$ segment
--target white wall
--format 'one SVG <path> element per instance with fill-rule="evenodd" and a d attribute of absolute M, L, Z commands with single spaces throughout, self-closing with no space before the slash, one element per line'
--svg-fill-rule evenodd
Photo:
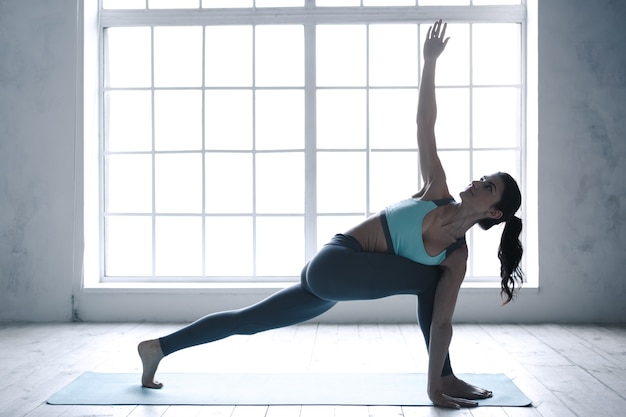
<path fill-rule="evenodd" d="M 521 322 L 551 321 L 566 322 L 626 322 L 626 280 L 622 277 L 626 267 L 626 180 L 626 54 L 623 49 L 626 44 L 626 2 L 615 0 L 540 0 L 539 5 L 539 235 L 539 290 L 524 291 L 514 304 L 500 309 L 496 292 L 488 290 L 464 290 L 455 314 L 458 321 Z M 84 292 L 76 289 L 77 276 L 74 225 L 80 224 L 81 213 L 76 210 L 75 152 L 81 146 L 76 141 L 76 97 L 77 0 L 34 0 L 22 1 L 0 0 L 0 320 L 63 321 L 72 319 L 73 306 L 83 320 L 189 320 L 210 311 L 246 305 L 268 294 L 270 290 L 229 291 L 140 291 Z M 413 297 L 395 297 L 383 301 L 343 303 L 321 318 L 325 321 L 412 320 L 415 314 Z"/>

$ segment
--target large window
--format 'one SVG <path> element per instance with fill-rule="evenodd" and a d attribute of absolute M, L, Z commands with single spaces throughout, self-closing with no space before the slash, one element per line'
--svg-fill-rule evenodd
<path fill-rule="evenodd" d="M 436 129 L 439 151 L 454 196 L 473 179 L 498 171 L 509 171 L 525 188 L 525 6 L 513 1 L 460 0 L 442 1 L 309 0 L 102 0 L 99 22 L 100 50 L 99 243 L 101 281 L 287 281 L 295 279 L 308 258 L 336 233 L 340 233 L 389 204 L 413 195 L 420 187 L 415 118 L 422 60 L 421 47 L 427 28 L 440 16 L 449 21 L 447 34 L 452 38 L 439 62 L 436 82 L 439 113 Z M 501 228 L 474 230 L 467 235 L 470 248 L 468 280 L 495 281 L 500 271 L 496 254 Z"/>

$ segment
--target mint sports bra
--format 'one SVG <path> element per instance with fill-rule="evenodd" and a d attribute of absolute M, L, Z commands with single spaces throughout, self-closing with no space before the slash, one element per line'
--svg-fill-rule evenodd
<path fill-rule="evenodd" d="M 412 198 L 394 204 L 386 208 L 381 214 L 388 246 L 390 242 L 393 247 L 393 253 L 424 265 L 440 265 L 451 252 L 465 243 L 465 237 L 461 238 L 440 253 L 435 256 L 431 256 L 427 253 L 423 242 L 422 227 L 424 217 L 431 211 L 440 206 L 454 202 L 453 198 L 433 201 L 419 200 Z"/>

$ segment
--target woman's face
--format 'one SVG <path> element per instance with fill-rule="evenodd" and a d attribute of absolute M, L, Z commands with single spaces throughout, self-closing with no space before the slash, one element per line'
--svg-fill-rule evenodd
<path fill-rule="evenodd" d="M 502 216 L 502 213 L 494 207 L 501 200 L 504 189 L 504 181 L 497 175 L 483 176 L 479 181 L 473 181 L 461 194 L 461 198 L 464 204 L 468 204 L 472 207 L 481 212 L 490 212 L 489 217 L 498 216 Z M 497 211 L 499 213 L 493 213 Z"/>

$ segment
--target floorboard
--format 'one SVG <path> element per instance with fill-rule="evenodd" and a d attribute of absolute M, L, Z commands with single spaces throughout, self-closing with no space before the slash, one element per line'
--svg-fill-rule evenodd
<path fill-rule="evenodd" d="M 0 417 L 323 417 L 422 417 L 445 416 L 466 417 L 582 417 L 590 416 L 622 417 L 626 408 L 626 326 L 560 325 L 484 325 L 456 324 L 451 348 L 452 364 L 457 373 L 469 372 L 506 373 L 533 401 L 533 406 L 521 408 L 478 408 L 455 411 L 428 407 L 298 406 L 54 406 L 45 403 L 47 398 L 85 371 L 116 372 L 140 372 L 140 364 L 136 351 L 136 344 L 143 339 L 161 336 L 179 328 L 177 324 L 125 323 L 83 323 L 37 324 L 1 323 L 0 328 Z M 177 352 L 162 362 L 160 372 L 420 372 L 427 371 L 427 354 L 419 328 L 414 324 L 303 324 L 250 336 L 234 336 L 222 341 Z"/>

